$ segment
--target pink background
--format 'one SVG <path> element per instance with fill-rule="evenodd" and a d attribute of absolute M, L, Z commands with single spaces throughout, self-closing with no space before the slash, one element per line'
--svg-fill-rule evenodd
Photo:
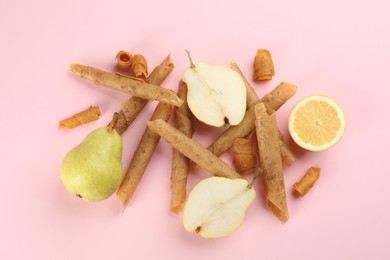
<path fill-rule="evenodd" d="M 175 1 L 25 1 L 4 1 L 0 2 L 1 133 L 0 224 L 0 259 L 248 259 L 390 259 L 390 206 L 389 135 L 390 87 L 388 78 L 390 65 L 390 6 L 386 0 L 359 1 L 312 1 L 306 0 L 286 1 L 242 0 L 233 5 L 221 0 Z M 337 146 L 321 153 L 305 152 L 291 143 L 299 161 L 285 171 L 290 219 L 283 225 L 266 210 L 260 187 L 256 186 L 258 195 L 248 211 L 243 225 L 228 238 L 206 240 L 184 231 L 180 218 L 169 212 L 170 192 L 169 188 L 171 148 L 162 140 L 128 208 L 122 214 L 120 202 L 113 196 L 101 203 L 86 203 L 68 193 L 59 179 L 59 167 L 65 154 L 95 128 L 105 126 L 114 112 L 120 110 L 120 103 L 129 97 L 124 94 L 98 87 L 74 76 L 69 71 L 69 64 L 76 62 L 115 72 L 114 56 L 120 49 L 145 54 L 151 71 L 169 52 L 176 68 L 162 86 L 175 90 L 188 64 L 185 48 L 190 50 L 195 61 L 205 61 L 216 64 L 226 64 L 230 61 L 236 61 L 251 82 L 253 58 L 257 47 L 271 50 L 277 74 L 271 82 L 252 84 L 260 96 L 269 91 L 283 80 L 298 85 L 298 93 L 278 111 L 278 125 L 291 144 L 287 128 L 288 113 L 294 104 L 304 96 L 317 93 L 331 96 L 343 106 L 347 119 L 347 128 L 344 138 Z M 123 164 L 126 169 L 156 103 L 151 102 L 123 136 L 124 149 Z M 72 130 L 59 129 L 57 121 L 91 105 L 99 105 L 103 113 L 99 120 Z M 291 187 L 310 166 L 322 167 L 322 177 L 306 197 L 298 199 L 292 196 Z M 196 138 L 207 146 L 218 132 L 196 123 Z M 189 189 L 209 173 L 198 169 L 189 177 Z M 222 157 L 230 164 L 232 155 L 228 153 Z"/>

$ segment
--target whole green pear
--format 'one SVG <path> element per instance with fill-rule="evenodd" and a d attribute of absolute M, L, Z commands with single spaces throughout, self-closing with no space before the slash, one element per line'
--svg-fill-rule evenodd
<path fill-rule="evenodd" d="M 64 185 L 68 191 L 87 201 L 94 202 L 104 200 L 113 194 L 120 184 L 122 177 L 122 143 L 121 136 L 117 133 L 113 127 L 108 126 L 104 128 L 99 128 L 93 131 L 77 146 L 67 153 L 62 163 L 60 171 L 61 179 Z"/>

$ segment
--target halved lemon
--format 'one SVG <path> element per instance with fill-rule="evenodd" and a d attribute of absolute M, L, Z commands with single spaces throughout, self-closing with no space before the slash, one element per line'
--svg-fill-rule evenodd
<path fill-rule="evenodd" d="M 321 95 L 312 95 L 304 98 L 294 105 L 289 116 L 288 128 L 291 136 L 297 145 L 305 149 L 313 151 L 323 151 L 337 144 L 341 139 L 345 131 L 346 125 L 346 121 L 344 112 L 341 106 L 335 101 L 332 98 Z"/>

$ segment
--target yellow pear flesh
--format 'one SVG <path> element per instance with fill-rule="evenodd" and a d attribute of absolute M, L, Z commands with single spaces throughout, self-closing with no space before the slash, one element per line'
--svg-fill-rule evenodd
<path fill-rule="evenodd" d="M 185 229 L 189 232 L 195 232 L 205 238 L 217 238 L 227 236 L 237 229 L 242 224 L 248 208 L 254 200 L 256 194 L 254 188 L 244 179 L 230 179 L 222 177 L 210 177 L 201 181 L 192 189 L 184 206 L 183 213 L 183 224 Z"/>
<path fill-rule="evenodd" d="M 122 178 L 122 141 L 120 136 L 113 128 L 108 127 L 104 128 L 99 128 L 93 131 L 77 146 L 67 153 L 62 163 L 60 173 L 62 182 L 68 191 L 87 201 L 94 202 L 104 200 L 113 194 L 118 187 Z"/>
<path fill-rule="evenodd" d="M 213 65 L 202 62 L 198 62 L 185 70 L 184 75 L 184 80 L 188 87 L 188 92 L 187 97 L 189 108 L 197 119 L 209 125 L 217 127 L 221 127 L 225 125 L 236 125 L 240 123 L 244 116 L 246 109 L 246 89 L 245 84 L 240 75 L 235 71 L 227 66 Z"/>

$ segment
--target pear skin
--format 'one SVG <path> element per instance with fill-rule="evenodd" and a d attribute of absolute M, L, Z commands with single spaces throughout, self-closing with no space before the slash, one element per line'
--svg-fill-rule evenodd
<path fill-rule="evenodd" d="M 93 202 L 104 200 L 113 194 L 120 184 L 122 177 L 122 141 L 120 135 L 111 127 L 99 128 L 93 131 L 78 145 L 68 152 L 63 160 L 60 171 L 61 180 L 68 191 L 76 195 L 86 201 Z"/>

